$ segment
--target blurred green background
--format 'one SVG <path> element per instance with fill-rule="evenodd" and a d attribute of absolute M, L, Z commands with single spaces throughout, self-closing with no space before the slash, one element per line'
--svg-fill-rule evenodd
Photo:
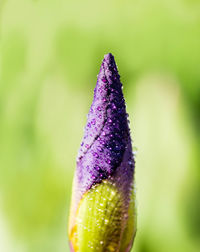
<path fill-rule="evenodd" d="M 0 252 L 61 252 L 68 251 L 67 224 L 72 180 L 77 152 L 80 144 L 86 119 L 93 96 L 93 91 L 103 55 L 109 52 L 113 53 L 118 65 L 130 119 L 134 146 L 137 147 L 136 168 L 137 201 L 138 209 L 138 229 L 133 251 L 142 252 L 200 252 L 200 246 L 200 121 L 200 1 L 196 0 L 84 0 L 0 0 L 0 37 L 1 41 L 0 84 Z"/>

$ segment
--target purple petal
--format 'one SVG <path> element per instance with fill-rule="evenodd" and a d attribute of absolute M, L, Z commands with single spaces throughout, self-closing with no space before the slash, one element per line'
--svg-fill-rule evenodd
<path fill-rule="evenodd" d="M 134 162 L 132 151 L 130 133 L 128 123 L 125 103 L 122 91 L 122 86 L 113 55 L 109 53 L 110 54 L 105 55 L 100 70 L 94 93 L 94 98 L 89 112 L 83 140 L 78 156 L 76 174 L 80 192 L 83 193 L 90 189 L 94 184 L 99 183 L 104 179 L 110 178 L 111 179 L 115 178 L 115 182 L 119 184 L 123 189 L 124 185 L 130 185 L 133 180 Z"/>

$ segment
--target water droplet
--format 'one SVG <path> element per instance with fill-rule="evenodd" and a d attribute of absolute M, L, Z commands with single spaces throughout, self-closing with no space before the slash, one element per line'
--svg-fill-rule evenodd
<path fill-rule="evenodd" d="M 91 124 L 95 125 L 96 124 L 96 120 L 94 119 L 92 119 Z"/>
<path fill-rule="evenodd" d="M 99 140 L 100 144 L 104 145 L 105 143 L 105 141 L 101 140 Z"/>
<path fill-rule="evenodd" d="M 116 145 L 115 148 L 118 152 L 120 150 L 120 146 Z"/>
<path fill-rule="evenodd" d="M 99 157 L 98 153 L 94 152 L 93 155 L 94 156 L 97 158 Z"/>
<path fill-rule="evenodd" d="M 99 168 L 101 167 L 97 166 L 94 168 L 98 171 L 101 169 Z"/>
<path fill-rule="evenodd" d="M 97 147 L 97 149 L 100 153 L 102 150 L 102 148 L 101 147 Z"/>
<path fill-rule="evenodd" d="M 113 191 L 110 193 L 114 196 L 116 193 Z"/>

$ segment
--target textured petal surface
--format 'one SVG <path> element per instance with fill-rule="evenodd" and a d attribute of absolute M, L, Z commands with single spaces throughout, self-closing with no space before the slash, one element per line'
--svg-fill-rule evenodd
<path fill-rule="evenodd" d="M 123 252 L 130 250 L 136 230 L 136 222 L 133 179 L 134 175 L 134 160 L 132 150 L 131 141 L 124 98 L 122 91 L 122 86 L 114 58 L 111 54 L 106 54 L 102 63 L 94 92 L 94 98 L 90 109 L 82 143 L 79 152 L 77 160 L 77 167 L 74 180 L 72 200 L 70 216 L 69 233 L 72 248 L 71 251 L 118 251 Z M 105 220 L 109 220 L 107 224 Z"/>
<path fill-rule="evenodd" d="M 74 247 L 76 251 L 96 251 L 115 251 L 119 248 L 120 240 L 121 229 L 123 226 L 123 218 L 120 217 L 123 215 L 123 203 L 119 193 L 116 188 L 110 183 L 106 181 L 101 182 L 103 183 L 97 185 L 87 192 L 84 196 L 80 203 L 77 213 L 76 219 L 76 223 L 74 227 L 71 235 L 72 239 L 71 240 Z"/>

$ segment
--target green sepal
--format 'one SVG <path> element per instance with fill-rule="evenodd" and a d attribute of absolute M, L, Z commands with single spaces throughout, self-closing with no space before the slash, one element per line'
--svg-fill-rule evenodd
<path fill-rule="evenodd" d="M 121 231 L 123 227 L 123 217 L 122 219 L 123 209 L 122 198 L 116 187 L 108 181 L 102 181 L 102 183 L 96 185 L 92 188 L 85 194 L 80 202 L 76 217 L 76 223 L 70 235 L 70 239 L 73 246 L 75 252 L 96 252 L 117 251 L 120 245 L 120 241 Z"/>

